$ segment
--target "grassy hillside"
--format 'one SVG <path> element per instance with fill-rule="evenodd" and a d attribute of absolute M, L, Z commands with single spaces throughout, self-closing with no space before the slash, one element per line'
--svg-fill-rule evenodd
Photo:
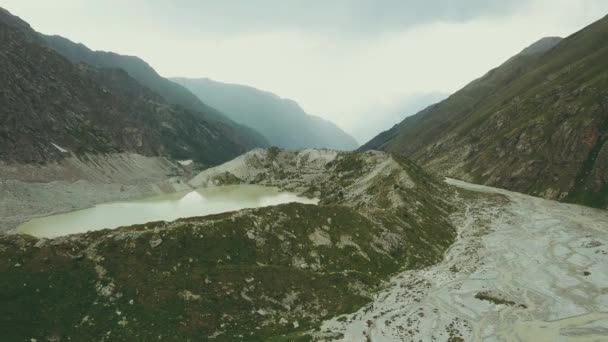
<path fill-rule="evenodd" d="M 0 334 L 8 340 L 49 339 L 119 341 L 145 340 L 192 341 L 214 338 L 219 341 L 277 341 L 308 340 L 307 333 L 324 319 L 359 309 L 390 275 L 404 269 L 419 268 L 438 262 L 455 237 L 449 216 L 454 210 L 452 189 L 404 160 L 377 153 L 337 154 L 310 151 L 299 153 L 271 150 L 252 153 L 215 172 L 206 171 L 215 181 L 246 182 L 246 177 L 231 167 L 242 162 L 252 167 L 245 171 L 257 180 L 251 182 L 282 187 L 297 186 L 301 193 L 317 193 L 322 205 L 289 204 L 169 222 L 159 222 L 45 240 L 19 235 L 0 236 L 0 301 Z M 307 170 L 298 174 L 280 170 Z"/>

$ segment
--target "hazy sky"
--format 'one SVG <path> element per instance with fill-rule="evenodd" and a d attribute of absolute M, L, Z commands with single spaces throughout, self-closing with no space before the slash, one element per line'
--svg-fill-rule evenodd
<path fill-rule="evenodd" d="M 543 36 L 566 36 L 608 14 L 608 0 L 302 0 L 53 0 L 0 0 L 0 5 L 29 22 L 36 30 L 48 34 L 58 34 L 99 50 L 108 50 L 142 57 L 164 76 L 207 77 L 226 82 L 251 85 L 298 101 L 307 112 L 332 120 L 362 141 L 378 132 L 365 122 L 396 115 L 385 110 L 401 103 L 453 92 Z"/>

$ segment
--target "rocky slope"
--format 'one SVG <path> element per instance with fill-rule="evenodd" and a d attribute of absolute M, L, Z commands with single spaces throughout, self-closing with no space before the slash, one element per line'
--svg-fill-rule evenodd
<path fill-rule="evenodd" d="M 408 157 L 425 167 L 443 174 L 479 183 L 497 186 L 534 195 L 604 208 L 608 207 L 608 74 L 608 16 L 564 40 L 546 39 L 534 45 L 440 103 L 432 106 L 378 136 L 362 148 L 367 149 L 379 149 L 399 153 Z"/>
<path fill-rule="evenodd" d="M 369 300 L 371 293 L 383 285 L 383 280 L 400 270 L 424 267 L 438 262 L 456 235 L 449 215 L 456 210 L 453 190 L 442 182 L 426 174 L 408 161 L 380 152 L 352 153 L 312 150 L 293 152 L 272 149 L 253 151 L 226 164 L 205 171 L 191 180 L 191 185 L 250 183 L 276 186 L 320 198 L 320 205 L 289 204 L 169 222 L 156 222 L 47 240 L 20 235 L 0 236 L 0 301 L 0 334 L 9 340 L 86 340 L 119 341 L 160 339 L 181 341 L 198 339 L 265 341 L 307 340 L 306 335 L 324 319 L 356 310 Z"/>
<path fill-rule="evenodd" d="M 4 48 L 0 52 L 0 62 L 3 66 L 0 75 L 3 81 L 0 93 L 0 105 L 2 112 L 0 124 L 0 160 L 7 162 L 25 163 L 57 161 L 71 154 L 130 152 L 151 156 L 169 156 L 176 159 L 193 159 L 204 165 L 215 165 L 235 157 L 250 149 L 251 144 L 242 144 L 239 137 L 225 123 L 206 119 L 201 113 L 168 104 L 164 98 L 142 86 L 125 72 L 117 69 L 98 69 L 88 65 L 72 63 L 37 40 L 37 35 L 27 24 L 3 10 L 0 14 L 0 42 Z"/>
<path fill-rule="evenodd" d="M 186 88 L 161 76 L 149 65 L 143 60 L 134 56 L 126 56 L 111 52 L 99 51 L 93 51 L 84 45 L 75 43 L 64 37 L 48 35 L 40 35 L 48 47 L 53 49 L 74 63 L 84 63 L 99 68 L 121 69 L 125 71 L 140 84 L 160 95 L 169 103 L 195 112 L 207 121 L 215 122 L 218 127 L 222 129 L 222 134 L 229 137 L 238 143 L 248 148 L 263 147 L 268 145 L 266 138 L 256 131 L 246 126 L 236 123 L 215 108 L 209 106 L 202 102 Z"/>
<path fill-rule="evenodd" d="M 204 78 L 199 79 L 175 78 L 172 80 L 184 86 L 194 93 L 204 102 L 222 111 L 235 121 L 253 128 L 263 134 L 272 145 L 288 149 L 313 148 L 327 148 L 341 150 L 351 150 L 356 149 L 358 145 L 354 138 L 332 123 L 307 113 L 294 101 L 281 98 L 277 95 L 250 87 L 241 85 L 223 83 Z"/>

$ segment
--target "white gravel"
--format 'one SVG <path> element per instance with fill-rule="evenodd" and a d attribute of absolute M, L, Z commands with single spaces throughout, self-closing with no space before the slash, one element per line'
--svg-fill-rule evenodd
<path fill-rule="evenodd" d="M 460 229 L 458 241 L 447 251 L 444 262 L 421 271 L 408 271 L 395 276 L 383 291 L 378 293 L 371 304 L 353 314 L 335 318 L 324 323 L 318 338 L 324 340 L 332 336 L 344 341 L 417 341 L 467 341 L 608 341 L 608 211 L 599 210 L 545 200 L 507 191 L 451 180 L 447 180 L 450 184 L 470 190 L 505 196 L 490 195 L 482 202 L 471 205 L 454 218 Z M 512 302 L 511 304 L 499 304 L 475 298 L 479 292 L 487 292 L 493 297 Z"/>

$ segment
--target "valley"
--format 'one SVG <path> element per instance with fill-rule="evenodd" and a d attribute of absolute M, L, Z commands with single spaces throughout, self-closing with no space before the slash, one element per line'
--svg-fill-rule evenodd
<path fill-rule="evenodd" d="M 318 336 L 333 340 L 406 341 L 600 341 L 608 338 L 608 279 L 604 268 L 608 261 L 608 212 L 572 205 L 563 204 L 503 190 L 452 180 L 446 181 L 456 187 L 485 194 L 481 199 L 469 204 L 453 217 L 458 228 L 458 238 L 446 253 L 444 261 L 420 271 L 406 271 L 392 278 L 385 288 L 374 296 L 374 300 L 356 313 L 339 317 L 324 323 Z"/>
<path fill-rule="evenodd" d="M 142 4 L 83 1 L 81 5 L 6 0 L 45 29 L 55 28 L 70 38 L 38 32 L 28 23 L 0 6 L 0 340 L 39 342 L 88 341 L 348 342 L 431 341 L 608 341 L 608 24 L 608 17 L 599 18 L 600 0 L 588 0 L 589 6 L 557 3 L 548 8 L 539 0 L 535 7 L 507 2 L 494 6 L 461 2 L 456 6 L 367 2 L 335 2 L 327 9 L 312 1 L 301 7 L 281 0 L 270 6 L 197 2 Z M 402 119 L 357 149 L 359 139 Z M 156 68 L 140 57 L 124 53 L 143 53 Z M 461 87 L 482 69 L 484 75 Z"/>
<path fill-rule="evenodd" d="M 256 193 L 277 194 L 271 187 L 318 200 L 318 205 L 295 203 L 135 225 L 46 239 L 14 234 L 0 236 L 0 271 L 2 275 L 4 326 L 22 327 L 29 314 L 39 318 L 38 329 L 2 331 L 16 339 L 63 339 L 108 336 L 102 340 L 160 337 L 172 341 L 163 331 L 177 331 L 175 341 L 202 335 L 221 341 L 243 340 L 394 341 L 413 340 L 482 341 L 524 340 L 555 341 L 571 339 L 594 341 L 608 336 L 607 279 L 602 270 L 608 258 L 608 212 L 557 202 L 450 179 L 445 182 L 427 175 L 407 161 L 379 152 L 351 153 L 323 150 L 285 151 L 278 149 L 258 149 L 180 182 L 180 186 L 221 193 L 241 183 L 262 186 Z M 59 310 L 74 299 L 80 302 L 70 314 Z M 188 192 L 163 195 L 159 198 L 182 198 Z M 57 321 L 42 318 L 41 314 L 68 318 Z M 296 196 L 283 201 L 300 202 Z"/>
<path fill-rule="evenodd" d="M 202 171 L 179 186 L 211 188 L 244 184 L 272 187 L 315 200 L 313 204 L 293 203 L 166 221 L 148 222 L 136 225 L 49 238 L 17 234 L 0 235 L 0 300 L 5 304 L 0 309 L 0 333 L 12 340 L 109 340 L 158 339 L 182 341 L 206 335 L 219 341 L 309 339 L 309 333 L 323 321 L 337 315 L 354 311 L 364 305 L 389 276 L 405 269 L 418 269 L 438 262 L 457 234 L 448 215 L 458 209 L 451 200 L 456 194 L 452 188 L 405 160 L 380 152 L 351 153 L 326 150 L 287 151 L 272 148 L 254 150 L 222 165 Z M 28 211 L 27 207 L 14 206 L 10 214 L 17 216 Z M 35 328 L 26 324 L 33 316 L 37 322 Z M 74 198 L 69 194 L 57 198 Z"/>

